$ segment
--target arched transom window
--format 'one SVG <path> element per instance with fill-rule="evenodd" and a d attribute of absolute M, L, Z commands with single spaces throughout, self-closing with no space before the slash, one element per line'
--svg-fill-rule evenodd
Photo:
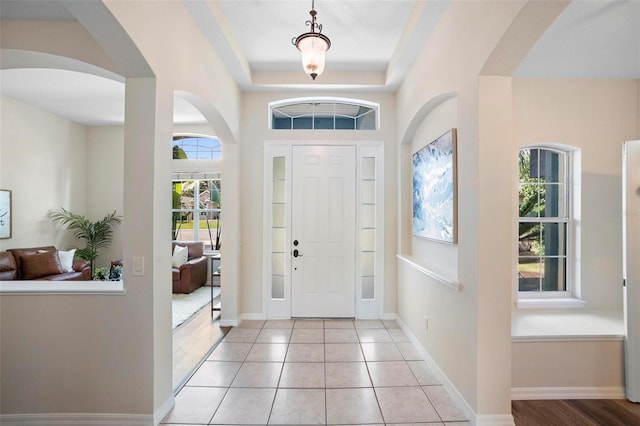
<path fill-rule="evenodd" d="M 317 129 L 340 130 L 378 130 L 378 114 L 379 108 L 378 104 L 366 101 L 338 98 L 299 98 L 270 103 L 271 129 Z"/>
<path fill-rule="evenodd" d="M 177 135 L 173 137 L 172 151 L 173 149 L 173 159 L 176 160 L 186 159 L 191 160 L 212 160 L 219 159 L 222 157 L 220 141 L 216 138 L 211 137 L 187 135 Z"/>

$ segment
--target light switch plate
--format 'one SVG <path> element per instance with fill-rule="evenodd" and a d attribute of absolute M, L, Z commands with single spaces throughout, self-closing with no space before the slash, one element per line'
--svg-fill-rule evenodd
<path fill-rule="evenodd" d="M 133 260 L 133 270 L 132 275 L 135 276 L 143 276 L 144 274 L 144 257 L 134 257 Z"/>

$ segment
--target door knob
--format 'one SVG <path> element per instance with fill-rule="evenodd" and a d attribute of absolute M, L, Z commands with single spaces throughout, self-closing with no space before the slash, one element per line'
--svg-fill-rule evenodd
<path fill-rule="evenodd" d="M 294 249 L 293 252 L 293 257 L 302 257 L 302 254 L 299 253 L 298 249 Z"/>

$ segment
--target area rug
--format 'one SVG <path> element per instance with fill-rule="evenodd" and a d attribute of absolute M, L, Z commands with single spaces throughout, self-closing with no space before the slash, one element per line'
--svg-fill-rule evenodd
<path fill-rule="evenodd" d="M 173 294 L 172 307 L 172 325 L 174 329 L 181 325 L 203 308 L 211 301 L 211 286 L 203 286 L 188 294 Z M 213 287 L 213 297 L 214 299 L 220 295 L 220 287 Z"/>

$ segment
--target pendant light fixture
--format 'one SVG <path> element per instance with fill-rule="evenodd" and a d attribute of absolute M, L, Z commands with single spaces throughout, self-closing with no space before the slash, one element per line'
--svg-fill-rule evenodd
<path fill-rule="evenodd" d="M 305 72 L 312 77 L 313 80 L 323 72 L 325 64 L 325 54 L 331 45 L 330 39 L 325 35 L 321 33 L 322 29 L 322 25 L 316 22 L 315 0 L 312 0 L 312 10 L 309 12 L 312 18 L 306 21 L 305 25 L 310 26 L 310 32 L 306 32 L 292 39 L 292 42 L 302 54 L 302 61 Z"/>

